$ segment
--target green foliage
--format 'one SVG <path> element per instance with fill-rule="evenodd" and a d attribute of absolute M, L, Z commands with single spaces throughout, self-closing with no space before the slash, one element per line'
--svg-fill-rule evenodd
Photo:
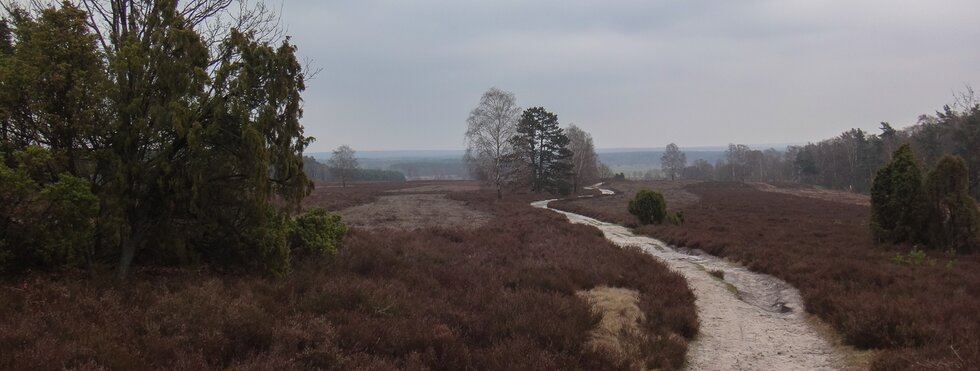
<path fill-rule="evenodd" d="M 653 224 L 651 223 L 661 224 L 664 220 L 667 214 L 667 210 L 666 203 L 662 195 L 658 192 L 647 189 L 640 189 L 633 199 L 629 201 L 628 211 L 639 219 L 642 224 Z"/>
<path fill-rule="evenodd" d="M 15 248 L 22 248 L 22 243 L 28 242 L 29 238 L 26 228 L 31 227 L 22 216 L 32 209 L 32 203 L 37 186 L 35 182 L 31 179 L 23 168 L 9 168 L 0 156 L 0 272 L 9 270 L 9 265 L 13 263 L 16 257 Z"/>
<path fill-rule="evenodd" d="M 184 19 L 176 1 L 160 1 L 153 4 L 121 3 L 101 14 L 128 27 L 101 30 L 102 23 L 90 24 L 90 16 L 69 1 L 33 11 L 11 8 L 9 21 L 0 22 L 0 154 L 8 159 L 0 177 L 3 257 L 7 264 L 74 264 L 89 255 L 118 261 L 119 276 L 125 276 L 134 260 L 152 263 L 188 262 L 203 258 L 207 263 L 264 269 L 277 273 L 288 271 L 287 222 L 284 211 L 297 208 L 299 200 L 310 192 L 311 183 L 303 173 L 302 152 L 313 138 L 303 136 L 301 100 L 306 80 L 288 38 L 274 46 L 253 33 L 217 29 L 220 38 L 210 45 L 194 26 L 210 22 Z M 273 199 L 284 209 L 271 211 Z M 22 241 L 43 243 L 43 248 Z"/>
<path fill-rule="evenodd" d="M 297 255 L 322 254 L 331 256 L 336 255 L 341 246 L 343 238 L 347 232 L 347 228 L 339 215 L 329 213 L 323 209 L 315 208 L 295 218 L 289 226 L 289 242 L 291 250 Z"/>
<path fill-rule="evenodd" d="M 41 191 L 39 197 L 40 204 L 46 206 L 46 212 L 41 215 L 39 225 L 44 229 L 37 232 L 43 237 L 38 249 L 38 253 L 44 263 L 52 265 L 62 264 L 80 266 L 87 262 L 92 253 L 95 230 L 95 219 L 98 212 L 99 200 L 91 191 L 89 182 L 63 173 L 57 182 L 46 185 Z"/>
<path fill-rule="evenodd" d="M 895 152 L 892 161 L 880 169 L 875 177 L 871 190 L 871 208 L 872 214 L 871 227 L 874 240 L 879 243 L 921 242 L 925 240 L 925 234 L 923 228 L 925 221 L 925 199 L 923 191 L 922 175 L 911 149 L 908 145 L 904 145 Z"/>
<path fill-rule="evenodd" d="M 510 162 L 514 163 L 516 170 L 530 183 L 531 190 L 535 192 L 545 192 L 553 194 L 566 195 L 572 192 L 572 152 L 568 149 L 569 139 L 559 125 L 557 116 L 541 107 L 533 107 L 524 111 L 516 129 L 516 134 L 511 140 L 515 150 Z"/>
<path fill-rule="evenodd" d="M 665 220 L 668 224 L 677 225 L 681 225 L 684 223 L 684 219 L 683 212 L 678 211 L 676 212 L 668 212 Z"/>
<path fill-rule="evenodd" d="M 928 257 L 925 252 L 916 244 L 907 255 L 899 253 L 893 258 L 893 261 L 898 264 L 917 266 L 936 266 L 936 260 Z"/>
<path fill-rule="evenodd" d="M 291 253 L 288 241 L 290 229 L 290 224 L 287 216 L 270 208 L 266 214 L 266 223 L 260 223 L 261 227 L 251 232 L 255 245 L 244 245 L 249 248 L 243 252 L 247 253 L 242 261 L 242 265 L 253 267 L 263 272 L 270 273 L 277 276 L 282 276 L 290 272 Z"/>
<path fill-rule="evenodd" d="M 0 271 L 38 267 L 79 267 L 88 263 L 92 252 L 95 230 L 95 220 L 98 210 L 98 198 L 92 193 L 90 183 L 86 180 L 66 174 L 59 175 L 55 182 L 47 182 L 51 177 L 46 171 L 51 158 L 47 150 L 37 147 L 30 147 L 23 151 L 15 152 L 13 162 L 17 165 L 12 168 L 0 156 Z"/>
<path fill-rule="evenodd" d="M 969 195 L 969 174 L 966 163 L 961 157 L 947 155 L 941 159 L 927 177 L 925 191 L 928 202 L 928 234 L 930 247 L 945 250 L 950 249 L 959 252 L 971 252 L 977 249 L 980 224 L 976 201 Z"/>

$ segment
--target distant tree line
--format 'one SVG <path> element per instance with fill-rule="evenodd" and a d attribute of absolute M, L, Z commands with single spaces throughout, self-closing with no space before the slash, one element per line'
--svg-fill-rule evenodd
<path fill-rule="evenodd" d="M 574 125 L 564 128 L 560 126 L 557 115 L 540 106 L 522 110 L 517 104 L 514 94 L 496 88 L 492 88 L 483 94 L 477 107 L 472 110 L 468 119 L 465 137 L 467 144 L 464 160 L 467 164 L 473 177 L 485 181 L 495 187 L 498 197 L 502 197 L 504 187 L 521 188 L 536 192 L 564 195 L 576 192 L 584 186 L 605 176 L 612 176 L 609 168 L 598 161 L 591 135 Z"/>
<path fill-rule="evenodd" d="M 876 174 L 892 157 L 893 152 L 903 145 L 908 145 L 921 168 L 933 169 L 945 155 L 956 155 L 963 159 L 967 168 L 969 193 L 975 198 L 980 197 L 980 106 L 969 88 L 966 93 L 958 95 L 956 104 L 946 106 L 934 115 L 921 115 L 916 125 L 896 131 L 889 123 L 881 123 L 880 133 L 875 134 L 859 129 L 851 129 L 834 138 L 799 146 L 790 146 L 781 151 L 775 149 L 757 150 L 741 144 L 730 144 L 723 158 L 712 164 L 701 159 L 689 165 L 685 164 L 678 149 L 668 146 L 662 161 L 662 168 L 667 176 L 698 180 L 794 182 L 865 193 L 869 192 Z"/>
<path fill-rule="evenodd" d="M 398 171 L 392 170 L 370 169 L 357 168 L 346 181 L 372 181 L 395 182 L 402 182 L 406 181 L 405 175 Z M 342 181 L 336 171 L 332 171 L 330 165 L 319 162 L 314 157 L 304 156 L 304 170 L 309 179 L 319 181 L 338 182 Z"/>
<path fill-rule="evenodd" d="M 134 263 L 157 264 L 199 263 L 282 274 L 289 269 L 290 260 L 307 248 L 332 250 L 342 229 L 333 227 L 333 238 L 302 231 L 304 225 L 337 224 L 336 220 L 323 215 L 309 215 L 299 223 L 290 216 L 313 185 L 304 174 L 302 152 L 313 139 L 305 136 L 300 122 L 306 77 L 288 38 L 280 38 L 275 16 L 258 3 L 227 0 L 149 1 L 84 0 L 75 2 L 25 2 L 25 8 L 4 1 L 0 32 L 0 271 L 46 268 L 110 266 L 123 278 Z"/>

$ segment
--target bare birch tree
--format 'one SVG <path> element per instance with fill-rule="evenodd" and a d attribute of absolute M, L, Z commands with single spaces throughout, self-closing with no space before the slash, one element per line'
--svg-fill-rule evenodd
<path fill-rule="evenodd" d="M 355 156 L 355 151 L 350 147 L 346 145 L 342 145 L 333 151 L 333 155 L 328 161 L 328 166 L 332 174 L 341 180 L 343 187 L 346 187 L 346 182 L 353 179 L 359 169 L 359 163 Z"/>
<path fill-rule="evenodd" d="M 593 142 L 592 136 L 572 123 L 566 130 L 566 134 L 569 139 L 569 148 L 572 152 L 573 178 L 573 192 L 577 192 L 580 188 L 588 182 L 595 181 L 598 177 L 598 161 Z"/>
<path fill-rule="evenodd" d="M 514 136 L 518 117 L 522 110 L 517 104 L 514 94 L 495 88 L 490 88 L 482 97 L 477 107 L 472 110 L 467 121 L 468 126 L 465 136 L 467 147 L 465 159 L 476 176 L 492 184 L 496 188 L 498 198 L 502 197 L 501 189 L 506 179 L 506 158 L 514 151 L 510 139 Z"/>
<path fill-rule="evenodd" d="M 661 166 L 663 171 L 671 180 L 675 180 L 677 176 L 681 174 L 686 165 L 687 160 L 686 158 L 686 154 L 682 152 L 676 144 L 671 143 L 667 145 L 664 153 L 661 158 Z"/>

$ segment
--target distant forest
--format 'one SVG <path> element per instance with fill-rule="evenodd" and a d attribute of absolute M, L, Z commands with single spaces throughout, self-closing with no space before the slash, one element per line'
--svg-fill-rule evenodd
<path fill-rule="evenodd" d="M 361 169 L 371 172 L 375 171 L 396 172 L 402 174 L 405 180 L 461 180 L 472 179 L 462 157 L 462 151 L 389 151 L 377 152 L 366 151 L 358 152 L 357 159 Z M 330 153 L 314 152 L 305 156 L 323 164 L 330 157 Z"/>
<path fill-rule="evenodd" d="M 357 169 L 351 181 L 374 181 L 403 182 L 407 180 L 403 173 L 392 170 L 368 169 Z M 339 178 L 332 173 L 327 165 L 319 162 L 315 158 L 308 156 L 304 156 L 304 171 L 309 179 L 317 181 L 339 181 Z"/>
<path fill-rule="evenodd" d="M 851 129 L 836 137 L 801 146 L 789 146 L 783 151 L 772 149 L 762 151 L 749 149 L 746 145 L 731 144 L 725 154 L 713 164 L 701 158 L 686 166 L 682 174 L 684 178 L 706 180 L 741 181 L 796 182 L 865 193 L 869 191 L 875 174 L 902 144 L 910 144 L 921 169 L 928 171 L 945 155 L 950 154 L 962 157 L 968 166 L 971 192 L 975 198 L 980 195 L 980 107 L 971 90 L 960 98 L 956 105 L 945 107 L 934 115 L 921 115 L 916 125 L 896 131 L 888 122 L 880 123 L 880 133 L 870 133 L 860 129 Z"/>

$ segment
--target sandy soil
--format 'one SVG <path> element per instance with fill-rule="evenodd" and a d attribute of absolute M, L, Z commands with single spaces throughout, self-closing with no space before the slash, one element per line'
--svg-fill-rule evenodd
<path fill-rule="evenodd" d="M 450 228 L 475 228 L 485 224 L 491 219 L 491 215 L 469 208 L 461 202 L 447 198 L 444 194 L 407 194 L 403 195 L 381 196 L 374 202 L 341 210 L 339 213 L 348 226 L 367 229 L 380 229 L 384 228 L 410 230 L 429 227 Z"/>
<path fill-rule="evenodd" d="M 567 216 L 571 222 L 592 225 L 601 230 L 607 239 L 621 246 L 634 245 L 659 258 L 673 269 L 684 275 L 697 297 L 698 315 L 701 323 L 699 336 L 689 349 L 687 367 L 692 370 L 834 370 L 847 368 L 846 356 L 815 329 L 807 319 L 799 292 L 789 284 L 772 276 L 755 273 L 733 263 L 697 251 L 671 248 L 656 239 L 635 235 L 627 228 L 571 213 L 554 210 Z M 547 208 L 548 200 L 532 203 L 536 207 Z M 710 274 L 713 270 L 724 273 Z"/>
<path fill-rule="evenodd" d="M 587 291 L 581 291 L 576 294 L 588 302 L 594 310 L 602 316 L 599 324 L 590 336 L 590 346 L 607 351 L 618 356 L 622 360 L 640 360 L 639 338 L 643 335 L 639 324 L 645 320 L 644 315 L 638 305 L 639 299 L 639 292 L 630 289 L 609 287 L 597 287 Z M 635 365 L 638 369 L 642 365 Z"/>
<path fill-rule="evenodd" d="M 824 200 L 866 206 L 870 204 L 870 197 L 867 195 L 844 191 L 831 190 L 812 187 L 808 186 L 794 187 L 789 188 L 785 187 L 779 187 L 765 183 L 751 183 L 752 186 L 762 191 L 788 194 L 797 196 Z"/>

